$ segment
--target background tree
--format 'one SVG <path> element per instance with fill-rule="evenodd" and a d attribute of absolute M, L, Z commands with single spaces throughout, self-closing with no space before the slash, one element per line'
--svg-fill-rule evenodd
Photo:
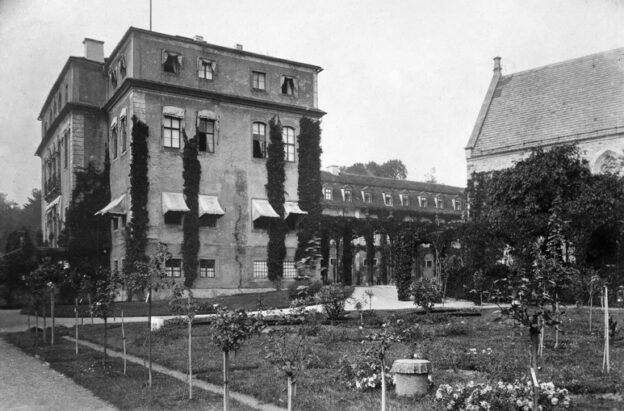
<path fill-rule="evenodd" d="M 198 269 L 198 253 L 200 245 L 199 240 L 199 212 L 198 207 L 199 191 L 201 176 L 201 165 L 198 159 L 198 148 L 196 136 L 189 140 L 183 130 L 183 136 L 185 144 L 183 154 L 183 175 L 184 185 L 183 192 L 186 203 L 190 210 L 185 216 L 183 220 L 183 233 L 184 235 L 182 247 L 183 261 L 183 268 L 185 279 L 184 283 L 186 287 L 191 287 L 197 277 Z"/>
<path fill-rule="evenodd" d="M 360 162 L 352 164 L 351 166 L 341 167 L 340 170 L 343 173 L 362 175 L 367 175 L 376 177 L 380 177 L 397 179 L 401 179 L 403 180 L 407 178 L 407 168 L 401 160 L 397 159 L 392 159 L 380 164 L 376 163 L 375 161 L 371 161 L 365 164 Z"/>
<path fill-rule="evenodd" d="M 285 172 L 285 167 L 284 144 L 282 138 L 282 127 L 280 121 L 274 117 L 269 121 L 270 133 L 270 143 L 267 150 L 267 159 L 266 164 L 268 181 L 266 187 L 268 201 L 279 217 L 270 219 L 268 231 L 269 238 L 267 250 L 268 254 L 267 259 L 268 278 L 279 288 L 283 277 L 283 264 L 286 254 L 285 238 L 287 230 L 286 224 L 284 220 L 284 214 L 285 192 L 284 185 L 286 177 Z"/>
<path fill-rule="evenodd" d="M 9 236 L 7 246 L 14 242 L 17 248 L 14 248 L 0 260 L 0 304 L 4 303 L 10 306 L 14 304 L 27 295 L 28 291 L 26 287 L 25 279 L 29 273 L 37 268 L 38 264 L 35 248 L 27 231 L 16 232 L 13 239 Z"/>

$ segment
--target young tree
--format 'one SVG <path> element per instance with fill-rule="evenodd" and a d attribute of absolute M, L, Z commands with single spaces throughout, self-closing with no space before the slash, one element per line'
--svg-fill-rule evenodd
<path fill-rule="evenodd" d="M 386 356 L 392 344 L 400 341 L 399 338 L 387 324 L 384 324 L 381 331 L 370 334 L 362 342 L 367 344 L 365 355 L 379 362 L 380 366 L 382 390 L 381 397 L 381 411 L 386 411 L 386 374 L 387 370 L 386 361 Z"/>
<path fill-rule="evenodd" d="M 229 384 L 229 353 L 238 350 L 244 342 L 259 330 L 261 326 L 261 322 L 255 317 L 249 316 L 244 309 L 239 309 L 231 311 L 221 308 L 217 313 L 216 317 L 213 321 L 211 326 L 212 330 L 212 342 L 219 347 L 223 354 L 223 367 L 224 397 L 223 399 L 224 411 L 230 411 Z"/>
<path fill-rule="evenodd" d="M 193 296 L 191 289 L 186 289 L 178 284 L 176 284 L 172 289 L 172 296 L 169 304 L 173 313 L 179 315 L 184 316 L 187 322 L 188 328 L 188 373 L 189 395 L 189 399 L 193 398 L 192 384 L 193 380 L 192 373 L 192 326 L 193 320 L 199 310 L 199 306 Z"/>
<path fill-rule="evenodd" d="M 148 350 L 148 386 L 152 387 L 152 347 L 151 340 L 152 334 L 151 330 L 152 314 L 152 305 L 153 293 L 165 288 L 172 287 L 172 281 L 167 277 L 166 270 L 166 262 L 171 256 L 165 244 L 159 243 L 157 249 L 148 262 L 135 261 L 134 267 L 133 271 L 127 273 L 126 283 L 131 290 L 138 290 L 147 293 L 148 315 L 147 328 Z"/>
<path fill-rule="evenodd" d="M 103 345 L 104 349 L 103 356 L 103 365 L 106 369 L 107 361 L 107 337 L 108 325 L 107 327 L 108 318 L 114 313 L 114 302 L 122 283 L 117 272 L 108 273 L 108 270 L 100 269 L 101 272 L 97 275 L 98 279 L 95 286 L 94 303 L 94 314 L 104 321 L 104 334 Z"/>

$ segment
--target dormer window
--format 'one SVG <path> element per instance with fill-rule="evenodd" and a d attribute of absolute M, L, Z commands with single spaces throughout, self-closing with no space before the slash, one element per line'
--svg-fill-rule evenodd
<path fill-rule="evenodd" d="M 368 191 L 363 191 L 361 192 L 362 196 L 362 201 L 365 203 L 372 203 L 372 193 Z"/>
<path fill-rule="evenodd" d="M 168 73 L 178 74 L 180 72 L 182 63 L 182 56 L 178 53 L 167 51 L 163 51 L 162 58 L 162 62 L 163 70 Z"/>
<path fill-rule="evenodd" d="M 282 76 L 281 91 L 282 94 L 289 95 L 294 95 L 295 84 L 294 77 Z"/>
<path fill-rule="evenodd" d="M 387 206 L 393 206 L 393 198 L 391 193 L 383 193 L 384 204 Z"/>
<path fill-rule="evenodd" d="M 454 211 L 455 210 L 461 210 L 462 208 L 462 203 L 460 199 L 453 199 L 452 202 Z"/>
<path fill-rule="evenodd" d="M 426 197 L 422 195 L 418 197 L 419 205 L 419 207 L 423 208 L 427 208 L 428 206 L 428 201 Z"/>
<path fill-rule="evenodd" d="M 436 197 L 435 200 L 435 204 L 436 208 L 440 209 L 444 209 L 444 200 L 438 197 Z"/>
<path fill-rule="evenodd" d="M 325 187 L 323 190 L 323 196 L 324 200 L 333 200 L 333 191 L 331 187 Z"/>
<path fill-rule="evenodd" d="M 198 77 L 208 80 L 212 80 L 216 69 L 216 63 L 210 60 L 202 58 L 198 58 L 197 63 L 197 67 Z"/>
<path fill-rule="evenodd" d="M 352 190 L 349 188 L 344 188 L 340 191 L 342 192 L 343 201 L 348 202 L 352 202 Z"/>
<path fill-rule="evenodd" d="M 405 207 L 409 206 L 409 195 L 406 193 L 402 193 L 399 195 L 401 206 Z"/>

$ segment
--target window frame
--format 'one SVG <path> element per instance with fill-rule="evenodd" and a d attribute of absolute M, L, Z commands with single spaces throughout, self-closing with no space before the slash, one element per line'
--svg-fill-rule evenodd
<path fill-rule="evenodd" d="M 251 88 L 256 91 L 266 91 L 267 89 L 267 77 L 266 72 L 259 71 L 255 70 L 251 70 Z"/>
<path fill-rule="evenodd" d="M 128 147 L 127 136 L 127 120 L 126 116 L 124 116 L 120 118 L 119 123 L 120 130 L 121 144 L 121 154 L 122 156 L 126 152 Z"/>
<path fill-rule="evenodd" d="M 401 206 L 405 207 L 409 207 L 410 203 L 409 193 L 400 193 L 399 196 Z"/>
<path fill-rule="evenodd" d="M 200 257 L 198 266 L 199 270 L 199 278 L 204 278 L 208 279 L 212 278 L 216 278 L 217 267 L 217 263 L 216 259 L 212 258 L 201 258 Z M 212 262 L 212 267 L 202 267 L 202 262 Z M 212 275 L 209 274 L 212 273 Z"/>
<path fill-rule="evenodd" d="M 285 126 L 282 129 L 282 137 L 284 148 L 285 161 L 292 163 L 296 162 L 296 137 L 295 127 Z M 292 142 L 288 141 L 291 136 L 292 138 Z M 289 135 L 289 131 L 292 131 L 292 135 Z"/>
<path fill-rule="evenodd" d="M 293 76 L 283 75 L 281 76 L 280 89 L 280 94 L 286 96 L 294 97 L 296 92 L 296 78 Z M 284 92 L 284 88 L 286 85 L 286 91 L 288 91 L 288 87 L 285 83 L 290 79 L 291 87 L 290 93 L 286 92 Z"/>
<path fill-rule="evenodd" d="M 182 278 L 182 258 L 175 258 L 171 257 L 173 258 L 169 258 L 165 261 L 165 265 L 164 269 L 166 277 L 171 278 Z M 177 263 L 176 265 L 172 265 L 172 263 Z"/>
<path fill-rule="evenodd" d="M 351 188 L 344 188 L 343 191 L 343 201 L 345 202 L 349 202 L 349 203 L 353 202 L 353 192 Z"/>
<path fill-rule="evenodd" d="M 331 187 L 325 186 L 327 187 L 323 187 L 323 199 L 329 201 L 333 201 L 333 188 Z"/>
<path fill-rule="evenodd" d="M 383 196 L 384 205 L 390 207 L 394 205 L 393 202 L 393 198 L 392 193 L 385 192 L 384 191 Z"/>
<path fill-rule="evenodd" d="M 251 132 L 252 136 L 252 158 L 257 159 L 267 159 L 267 151 L 266 130 L 267 128 L 265 123 L 260 121 L 253 121 L 252 124 L 252 128 Z M 256 141 L 260 142 L 259 143 L 258 149 L 262 156 L 256 156 Z M 263 134 L 256 133 L 255 126 L 262 127 Z M 257 129 L 260 131 L 260 128 Z"/>
<path fill-rule="evenodd" d="M 180 149 L 181 145 L 182 123 L 182 118 L 170 115 L 163 114 L 163 124 L 162 143 L 164 148 L 171 149 Z M 170 145 L 166 145 L 166 131 L 170 130 L 171 134 L 169 138 Z M 173 135 L 175 130 L 177 133 L 177 147 L 173 145 L 174 139 Z M 178 127 L 177 129 L 173 127 L 174 120 L 178 122 Z M 168 127 L 167 120 L 171 121 Z"/>
<path fill-rule="evenodd" d="M 362 191 L 362 199 L 363 203 L 368 204 L 372 204 L 372 193 L 369 191 Z"/>
<path fill-rule="evenodd" d="M 214 60 L 209 59 L 201 57 L 197 57 L 197 77 L 201 79 L 210 81 L 214 80 L 215 73 L 215 69 L 216 65 Z M 207 76 L 208 72 L 210 75 L 209 77 Z M 209 70 L 206 69 L 209 68 Z"/>
<path fill-rule="evenodd" d="M 174 75 L 179 75 L 182 70 L 182 59 L 183 55 L 181 53 L 167 50 L 162 50 L 162 58 L 161 67 L 163 72 Z M 173 70 L 167 70 L 167 63 L 171 57 L 175 59 L 171 68 Z"/>
<path fill-rule="evenodd" d="M 198 152 L 203 153 L 215 154 L 215 138 L 216 120 L 202 117 L 199 117 L 197 123 L 196 129 L 198 138 L 197 145 L 198 143 Z M 209 132 L 207 127 L 206 131 L 202 131 L 201 128 L 202 122 L 212 125 L 212 132 Z M 205 139 L 205 149 L 203 150 L 200 149 L 202 135 Z M 212 145 L 208 144 L 209 140 L 209 136 L 211 136 L 211 144 Z M 212 147 L 212 149 L 209 148 Z"/>
<path fill-rule="evenodd" d="M 263 280 L 268 279 L 268 266 L 266 258 L 265 260 L 252 260 L 252 278 L 255 280 Z"/>
<path fill-rule="evenodd" d="M 111 137 L 110 141 L 111 145 L 111 156 L 112 160 L 115 160 L 118 156 L 118 134 L 117 129 L 118 125 L 116 123 L 115 125 L 111 127 Z"/>

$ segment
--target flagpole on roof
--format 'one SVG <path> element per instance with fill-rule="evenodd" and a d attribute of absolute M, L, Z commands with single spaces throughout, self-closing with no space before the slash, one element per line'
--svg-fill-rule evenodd
<path fill-rule="evenodd" d="M 152 30 L 152 0 L 150 0 L 149 5 L 150 3 L 149 20 L 149 28 L 151 32 Z"/>

